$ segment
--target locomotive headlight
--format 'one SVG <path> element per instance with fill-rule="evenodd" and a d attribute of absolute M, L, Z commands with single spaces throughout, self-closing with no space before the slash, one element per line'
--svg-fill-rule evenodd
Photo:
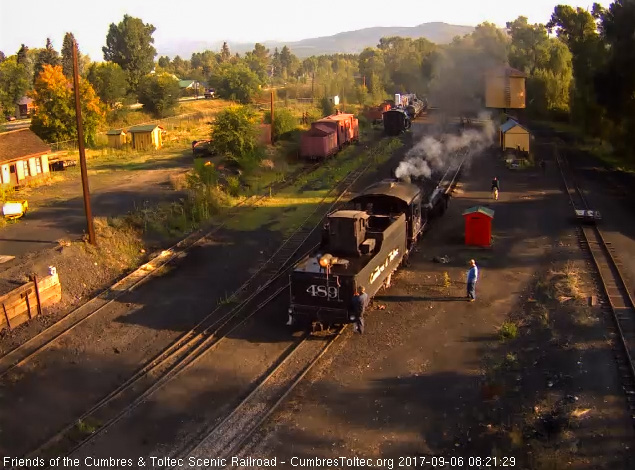
<path fill-rule="evenodd" d="M 294 308 L 290 307 L 288 309 L 288 314 L 292 314 L 293 313 L 293 309 Z"/>
<path fill-rule="evenodd" d="M 324 268 L 328 267 L 331 264 L 332 260 L 332 255 L 328 254 L 324 254 L 324 255 L 320 257 L 319 261 L 319 265 Z"/>

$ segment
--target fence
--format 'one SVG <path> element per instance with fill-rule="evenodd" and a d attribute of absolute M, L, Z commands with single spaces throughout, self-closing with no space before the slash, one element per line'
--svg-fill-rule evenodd
<path fill-rule="evenodd" d="M 0 302 L 2 305 L 2 312 L 0 315 L 0 330 L 7 328 L 10 330 L 42 313 L 42 307 L 59 302 L 61 299 L 61 286 L 58 275 L 55 268 L 50 268 L 50 274 L 42 279 L 38 279 L 35 275 L 31 276 L 31 280 L 27 283 L 0 297 Z"/>

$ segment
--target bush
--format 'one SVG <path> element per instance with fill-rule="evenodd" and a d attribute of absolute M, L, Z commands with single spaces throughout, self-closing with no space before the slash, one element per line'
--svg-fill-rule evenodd
<path fill-rule="evenodd" d="M 150 75 L 143 78 L 139 84 L 138 95 L 139 102 L 143 104 L 145 109 L 152 113 L 156 117 L 163 117 L 173 112 L 177 105 L 180 94 L 180 90 L 178 81 L 168 74 L 162 74 L 160 75 Z"/>
<path fill-rule="evenodd" d="M 241 186 L 239 178 L 235 176 L 228 176 L 226 179 L 226 190 L 228 194 L 234 197 L 240 196 L 239 195 Z"/>
<path fill-rule="evenodd" d="M 334 114 L 335 110 L 335 107 L 333 103 L 326 97 L 325 97 L 321 99 L 320 105 L 322 112 L 322 116 L 328 116 Z"/>
<path fill-rule="evenodd" d="M 297 128 L 299 124 L 299 121 L 290 110 L 283 108 L 274 112 L 274 118 L 273 131 L 275 140 L 286 140 L 289 138 L 289 134 Z M 265 123 L 271 124 L 271 117 L 269 112 L 266 112 L 264 116 Z"/>

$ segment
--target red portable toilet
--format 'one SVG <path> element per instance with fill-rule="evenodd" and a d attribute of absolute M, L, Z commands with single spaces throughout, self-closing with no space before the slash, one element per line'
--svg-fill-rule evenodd
<path fill-rule="evenodd" d="M 480 206 L 475 206 L 464 211 L 462 215 L 465 217 L 465 245 L 482 246 L 491 246 L 491 227 L 494 216 L 494 211 L 490 209 Z"/>

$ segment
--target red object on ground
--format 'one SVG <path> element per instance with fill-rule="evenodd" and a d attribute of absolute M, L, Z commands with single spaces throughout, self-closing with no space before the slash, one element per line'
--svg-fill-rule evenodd
<path fill-rule="evenodd" d="M 492 221 L 494 217 L 494 211 L 490 209 L 480 206 L 475 206 L 464 211 L 463 214 L 465 221 L 465 244 L 475 246 L 491 246 Z"/>

